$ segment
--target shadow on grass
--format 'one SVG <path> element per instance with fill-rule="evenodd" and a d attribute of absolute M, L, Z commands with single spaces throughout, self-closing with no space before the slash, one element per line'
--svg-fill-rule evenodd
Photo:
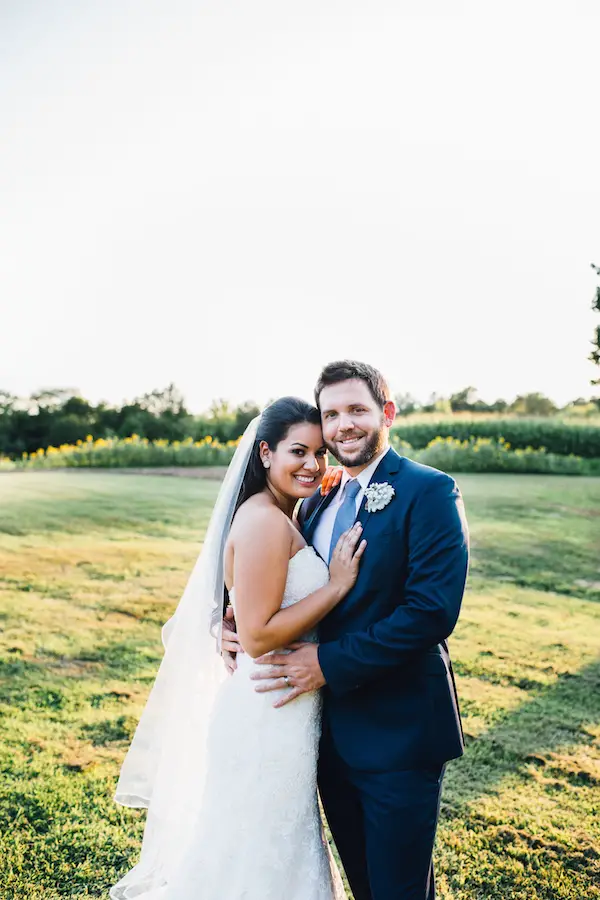
<path fill-rule="evenodd" d="M 466 734 L 467 750 L 465 756 L 455 767 L 455 784 L 460 783 L 461 803 L 466 803 L 484 794 L 493 793 L 504 776 L 520 770 L 524 774 L 527 766 L 532 763 L 541 767 L 549 764 L 549 755 L 568 745 L 594 743 L 594 735 L 589 727 L 600 723 L 600 658 L 574 674 L 564 673 L 551 685 L 538 688 L 532 697 L 517 708 L 508 712 L 489 729 L 475 739 Z"/>
<path fill-rule="evenodd" d="M 535 866 L 543 867 L 552 863 L 581 877 L 591 885 L 595 883 L 600 867 L 600 852 L 592 837 L 583 835 L 579 826 L 573 834 L 566 829 L 564 843 L 547 840 L 515 827 L 477 809 L 473 802 L 491 796 L 501 796 L 505 779 L 541 782 L 542 791 L 552 794 L 574 787 L 600 789 L 600 780 L 595 773 L 575 761 L 568 750 L 576 745 L 592 745 L 596 739 L 593 729 L 600 721 L 600 658 L 574 674 L 562 674 L 552 685 L 540 688 L 526 702 L 506 714 L 484 733 L 475 738 L 466 735 L 467 749 L 463 759 L 449 767 L 442 816 L 450 824 L 478 834 L 478 840 L 487 843 L 494 854 L 509 851 L 527 867 L 535 856 Z M 548 812 L 541 806 L 538 814 L 541 821 Z"/>

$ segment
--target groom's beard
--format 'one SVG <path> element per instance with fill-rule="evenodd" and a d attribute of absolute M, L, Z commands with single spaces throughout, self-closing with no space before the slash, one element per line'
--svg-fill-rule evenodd
<path fill-rule="evenodd" d="M 349 457 L 345 456 L 340 450 L 338 444 L 334 443 L 326 443 L 327 448 L 343 467 L 352 468 L 365 465 L 370 462 L 384 450 L 385 446 L 385 430 L 383 427 L 375 431 L 366 439 L 363 447 L 360 453 L 355 456 Z"/>

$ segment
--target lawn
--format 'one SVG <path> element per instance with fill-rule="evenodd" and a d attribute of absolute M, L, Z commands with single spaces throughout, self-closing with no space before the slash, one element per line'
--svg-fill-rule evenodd
<path fill-rule="evenodd" d="M 0 515 L 0 879 L 2 900 L 106 897 L 108 888 L 136 861 L 145 812 L 118 808 L 111 800 L 119 768 L 161 656 L 160 627 L 176 605 L 197 552 L 219 484 L 200 479 L 73 471 L 0 474 Z M 473 565 L 462 614 L 451 642 L 468 744 L 465 758 L 448 766 L 436 855 L 440 900 L 591 900 L 600 894 L 600 479 L 533 476 L 459 476 L 472 531 Z"/>

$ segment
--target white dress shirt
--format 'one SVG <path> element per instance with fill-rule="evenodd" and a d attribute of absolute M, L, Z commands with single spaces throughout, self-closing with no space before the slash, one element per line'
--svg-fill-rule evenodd
<path fill-rule="evenodd" d="M 312 544 L 323 560 L 328 561 L 330 545 L 336 516 L 342 501 L 345 485 L 352 478 L 345 469 L 338 490 L 335 496 L 321 515 L 315 529 L 312 539 Z M 357 515 L 364 498 L 365 492 L 377 467 L 390 448 L 389 447 L 380 454 L 364 469 L 355 477 L 361 486 L 356 496 L 356 513 Z"/>

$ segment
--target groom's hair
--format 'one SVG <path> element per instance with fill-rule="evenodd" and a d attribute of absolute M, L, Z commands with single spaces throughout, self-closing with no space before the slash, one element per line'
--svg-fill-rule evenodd
<path fill-rule="evenodd" d="M 342 360 L 327 364 L 320 373 L 315 389 L 315 398 L 316 406 L 320 409 L 320 394 L 325 387 L 349 380 L 361 380 L 366 384 L 375 402 L 383 409 L 385 404 L 391 397 L 388 385 L 382 374 L 371 365 L 353 360 Z"/>

